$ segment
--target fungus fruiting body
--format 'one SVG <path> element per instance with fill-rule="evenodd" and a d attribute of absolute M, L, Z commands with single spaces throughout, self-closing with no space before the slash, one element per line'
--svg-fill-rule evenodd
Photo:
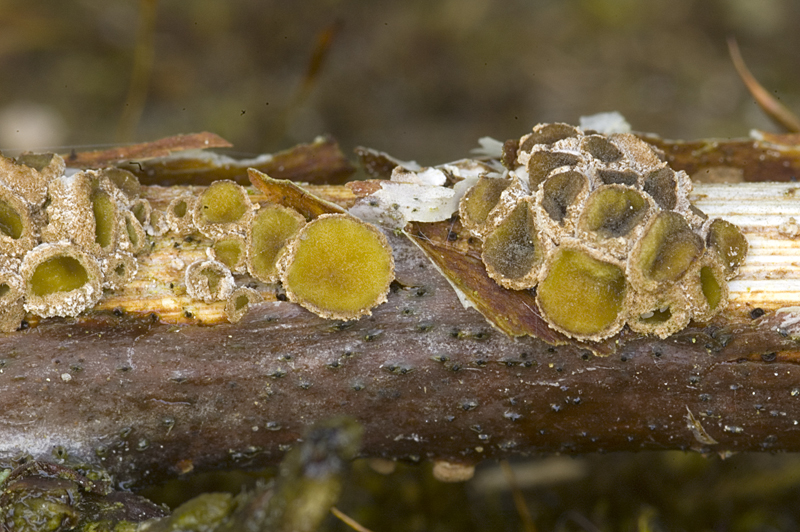
<path fill-rule="evenodd" d="M 138 197 L 140 190 L 138 182 L 131 172 L 113 168 L 77 172 L 67 176 L 63 159 L 55 154 L 24 154 L 15 160 L 0 157 L 0 316 L 0 330 L 6 332 L 18 327 L 26 311 L 42 317 L 75 316 L 95 305 L 102 296 L 102 289 L 119 289 L 131 281 L 138 268 L 135 254 L 144 250 L 147 238 L 143 224 L 129 208 L 134 202 L 146 225 L 150 211 L 149 201 Z"/>
<path fill-rule="evenodd" d="M 270 283 L 278 280 L 277 261 L 279 254 L 285 247 L 289 240 L 297 234 L 305 223 L 305 218 L 293 209 L 273 204 L 262 206 L 253 219 L 252 225 L 247 237 L 247 267 L 251 275 L 264 282 Z"/>
<path fill-rule="evenodd" d="M 24 309 L 44 317 L 57 316 L 75 316 L 93 305 L 100 299 L 102 292 L 100 284 L 101 274 L 100 268 L 96 260 L 77 246 L 70 244 L 41 244 L 25 256 L 20 269 L 26 288 Z"/>
<path fill-rule="evenodd" d="M 539 312 L 550 327 L 578 340 L 600 341 L 615 334 L 627 323 L 637 332 L 665 337 L 685 327 L 691 319 L 708 320 L 727 305 L 727 280 L 735 276 L 747 252 L 747 241 L 737 226 L 720 219 L 710 220 L 687 200 L 692 184 L 685 172 L 672 170 L 653 147 L 631 134 L 602 135 L 563 124 L 540 124 L 517 142 L 504 145 L 502 159 L 507 171 L 500 175 L 482 178 L 462 198 L 459 211 L 464 227 L 483 241 L 483 259 L 488 275 L 506 289 L 534 289 Z"/>
<path fill-rule="evenodd" d="M 335 214 L 321 216 L 304 226 L 288 246 L 279 261 L 281 279 L 289 299 L 324 317 L 345 320 L 355 319 L 370 314 L 371 308 L 385 301 L 394 273 L 394 263 L 391 250 L 384 235 L 374 227 L 348 215 Z"/>

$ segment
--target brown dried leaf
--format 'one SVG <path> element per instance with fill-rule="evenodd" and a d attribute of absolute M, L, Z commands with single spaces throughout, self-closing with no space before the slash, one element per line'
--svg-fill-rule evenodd
<path fill-rule="evenodd" d="M 63 156 L 68 167 L 75 168 L 102 168 L 119 162 L 133 160 L 141 160 L 167 156 L 174 152 L 187 150 L 226 147 L 233 146 L 229 142 L 212 133 L 203 132 L 194 134 L 178 135 L 151 142 L 131 145 L 106 150 L 83 152 L 74 152 Z"/>
<path fill-rule="evenodd" d="M 197 186 L 208 185 L 217 180 L 231 180 L 245 186 L 248 182 L 246 169 L 251 167 L 279 179 L 286 179 L 320 185 L 326 184 L 331 185 L 344 183 L 356 171 L 351 163 L 345 158 L 336 142 L 329 138 L 322 137 L 309 144 L 301 144 L 267 157 L 261 157 L 256 161 L 233 162 L 229 159 L 218 161 L 212 158 L 171 158 L 148 161 L 125 168 L 136 174 L 142 184 L 167 186 L 182 185 L 190 185 Z"/>
<path fill-rule="evenodd" d="M 250 181 L 264 196 L 264 200 L 294 209 L 309 220 L 313 219 L 323 214 L 335 214 L 345 212 L 343 208 L 317 197 L 291 181 L 273 179 L 268 175 L 250 167 L 247 171 Z"/>
<path fill-rule="evenodd" d="M 452 284 L 457 286 L 484 317 L 505 333 L 515 337 L 528 335 L 535 336 L 551 344 L 564 344 L 570 342 L 566 337 L 550 328 L 540 315 L 536 306 L 534 292 L 526 290 L 518 291 L 504 289 L 488 276 L 481 258 L 481 246 L 477 239 L 460 237 L 468 235 L 457 220 L 431 223 L 413 222 L 406 227 L 407 234 L 437 266 Z"/>
<path fill-rule="evenodd" d="M 741 178 L 746 182 L 780 181 L 785 182 L 796 180 L 800 174 L 800 142 L 796 135 L 776 135 L 759 132 L 760 140 L 748 139 L 735 139 L 729 140 L 703 139 L 695 141 L 683 141 L 665 140 L 653 135 L 639 134 L 641 139 L 664 151 L 668 162 L 673 169 L 685 171 L 694 178 L 700 172 L 712 171 L 718 174 L 724 169 L 741 171 Z M 739 175 L 738 171 L 730 175 Z"/>

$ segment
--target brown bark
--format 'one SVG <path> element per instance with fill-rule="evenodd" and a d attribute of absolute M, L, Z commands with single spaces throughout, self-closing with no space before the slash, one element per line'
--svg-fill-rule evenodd
<path fill-rule="evenodd" d="M 708 326 L 693 326 L 665 340 L 621 335 L 608 357 L 596 356 L 583 345 L 554 346 L 532 337 L 514 339 L 491 327 L 477 311 L 463 308 L 449 285 L 406 237 L 391 237 L 398 258 L 396 283 L 387 303 L 375 308 L 372 316 L 351 324 L 323 320 L 292 303 L 273 299 L 253 308 L 238 324 L 177 324 L 161 322 L 157 313 L 141 315 L 99 310 L 80 320 L 52 319 L 0 339 L 1 462 L 5 468 L 26 454 L 38 459 L 64 458 L 105 467 L 124 483 L 143 484 L 194 469 L 259 466 L 276 462 L 312 422 L 338 415 L 351 415 L 364 426 L 363 455 L 412 460 L 435 459 L 469 463 L 521 453 L 695 448 L 711 452 L 800 449 L 800 378 L 798 342 L 780 329 L 781 315 L 725 316 Z"/>
<path fill-rule="evenodd" d="M 569 342 L 534 322 L 508 325 L 542 332 L 543 338 L 567 343 L 555 346 L 532 336 L 513 337 L 491 326 L 477 310 L 464 308 L 452 288 L 420 249 L 402 234 L 390 234 L 398 271 L 388 302 L 374 309 L 372 316 L 350 324 L 322 319 L 283 298 L 273 288 L 262 292 L 266 299 L 236 324 L 224 323 L 223 302 L 207 305 L 189 300 L 181 290 L 181 272 L 170 267 L 172 257 L 188 263 L 204 256 L 204 242 L 160 237 L 150 253 L 140 258 L 140 273 L 127 290 L 106 296 L 94 310 L 76 319 L 29 320 L 29 327 L 0 338 L 0 467 L 11 467 L 25 457 L 105 467 L 123 485 L 141 485 L 194 470 L 222 467 L 254 467 L 277 462 L 313 422 L 341 415 L 351 416 L 364 426 L 363 455 L 415 461 L 430 459 L 469 464 L 521 453 L 685 449 L 724 453 L 749 450 L 800 451 L 800 349 L 795 331 L 797 319 L 772 307 L 759 309 L 740 301 L 709 324 L 695 324 L 665 340 L 637 336 L 627 330 L 600 345 Z M 428 253 L 461 252 L 464 241 L 437 226 L 419 224 L 413 238 L 439 240 Z M 316 192 L 347 207 L 355 199 L 351 188 L 315 187 Z M 144 190 L 156 209 L 162 208 L 181 190 L 153 187 Z"/>

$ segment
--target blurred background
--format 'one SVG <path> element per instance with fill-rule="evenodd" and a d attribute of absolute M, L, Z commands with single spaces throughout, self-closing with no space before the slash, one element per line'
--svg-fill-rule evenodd
<path fill-rule="evenodd" d="M 539 0 L 438 0 L 333 0 L 294 2 L 271 0 L 59 0 L 0 0 L 0 149 L 93 145 L 150 140 L 173 134 L 208 130 L 225 137 L 243 154 L 273 152 L 327 133 L 338 139 L 347 154 L 358 144 L 381 149 L 401 158 L 432 164 L 461 157 L 485 134 L 501 139 L 520 135 L 542 120 L 576 122 L 581 115 L 617 110 L 638 130 L 657 133 L 666 138 L 744 137 L 751 128 L 773 128 L 748 95 L 729 60 L 725 38 L 736 36 L 744 57 L 756 77 L 786 105 L 800 111 L 800 3 L 793 0 Z"/>
<path fill-rule="evenodd" d="M 0 0 L 0 150 L 105 146 L 205 130 L 219 134 L 234 144 L 234 153 L 242 156 L 274 152 L 330 133 L 348 154 L 358 144 L 384 150 L 397 157 L 432 164 L 463 157 L 485 134 L 501 139 L 519 136 L 542 121 L 577 122 L 581 115 L 619 110 L 636 129 L 671 138 L 745 137 L 751 128 L 779 131 L 759 110 L 737 76 L 728 55 L 726 38 L 735 37 L 752 72 L 781 102 L 800 113 L 800 3 L 795 0 L 500 0 L 322 0 L 318 1 L 238 0 Z M 553 465 L 541 460 L 511 463 L 539 530 L 797 530 L 800 525 L 800 457 L 763 455 L 720 458 L 674 452 L 582 457 Z M 352 481 L 340 505 L 374 530 L 528 530 L 498 464 L 484 464 L 473 481 L 455 486 L 433 481 L 428 466 L 402 466 L 388 476 L 379 475 L 361 461 L 354 465 Z M 205 475 L 147 492 L 152 498 L 175 505 L 202 490 L 237 489 L 255 481 L 253 474 Z M 347 529 L 332 519 L 330 529 Z"/>

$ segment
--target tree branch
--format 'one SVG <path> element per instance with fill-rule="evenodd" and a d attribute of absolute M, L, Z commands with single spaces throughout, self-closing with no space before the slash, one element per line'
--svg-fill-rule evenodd
<path fill-rule="evenodd" d="M 451 287 L 420 249 L 401 233 L 388 235 L 396 258 L 396 279 L 387 303 L 377 306 L 370 317 L 346 323 L 322 319 L 283 298 L 274 286 L 262 288 L 264 299 L 235 324 L 224 322 L 223 304 L 192 301 L 182 292 L 182 272 L 170 265 L 203 256 L 208 242 L 159 236 L 151 252 L 141 258 L 136 280 L 119 293 L 107 295 L 94 310 L 76 319 L 48 318 L 0 339 L 0 467 L 11 467 L 25 457 L 81 463 L 107 469 L 123 486 L 141 485 L 195 470 L 224 467 L 254 467 L 276 463 L 312 423 L 339 415 L 353 416 L 364 428 L 362 455 L 414 461 L 433 459 L 466 464 L 520 453 L 684 449 L 723 453 L 754 450 L 800 451 L 800 348 L 800 315 L 790 306 L 800 304 L 800 293 L 763 278 L 795 276 L 796 244 L 767 217 L 756 217 L 732 205 L 758 204 L 782 220 L 797 206 L 785 185 L 741 185 L 721 200 L 725 187 L 697 187 L 697 200 L 703 210 L 728 209 L 732 215 L 751 216 L 744 228 L 754 253 L 731 288 L 731 306 L 709 324 L 694 324 L 665 340 L 639 336 L 626 330 L 601 345 L 570 342 L 555 346 L 533 336 L 514 338 L 492 327 L 477 310 L 464 308 Z M 185 189 L 150 187 L 143 192 L 157 210 Z M 345 188 L 310 187 L 312 191 L 347 206 L 353 195 Z M 443 222 L 457 232 L 437 245 L 457 249 L 463 241 L 451 222 Z M 418 224 L 423 238 L 435 239 L 435 225 Z"/>

